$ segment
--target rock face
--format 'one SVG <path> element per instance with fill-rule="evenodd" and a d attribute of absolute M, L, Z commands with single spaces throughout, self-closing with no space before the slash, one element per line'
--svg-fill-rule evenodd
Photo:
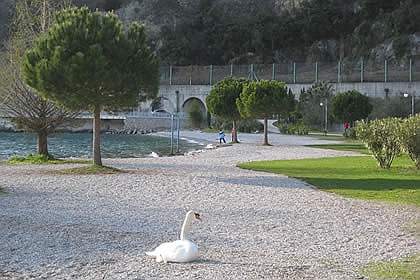
<path fill-rule="evenodd" d="M 373 63 L 382 63 L 384 59 L 397 63 L 405 63 L 409 57 L 420 56 L 420 33 L 402 35 L 396 38 L 392 36 L 393 25 L 385 18 L 380 18 L 375 21 L 366 21 L 355 28 L 353 32 L 345 35 L 345 42 L 329 38 L 313 42 L 309 47 L 300 49 L 293 48 L 285 49 L 275 49 L 272 53 L 272 62 L 278 62 L 287 59 L 303 58 L 306 62 L 323 61 L 336 61 L 338 57 L 345 57 L 352 60 L 358 60 L 361 56 Z M 204 1 L 192 0 L 73 0 L 74 4 L 78 6 L 86 5 L 94 10 L 97 6 L 102 10 L 114 3 L 118 8 L 114 10 L 127 27 L 133 21 L 145 23 L 151 45 L 158 51 L 163 46 L 162 31 L 174 29 L 184 20 L 186 15 L 185 11 L 191 11 Z M 226 11 L 234 17 L 252 17 L 255 11 L 266 10 L 273 10 L 278 14 L 285 9 L 299 8 L 304 0 L 268 0 L 264 1 L 248 0 L 211 0 L 212 9 Z M 7 39 L 9 16 L 12 0 L 0 0 L 0 50 L 4 49 Z M 260 63 L 260 54 L 252 52 L 244 60 L 250 63 Z M 240 63 L 243 53 L 239 55 L 226 63 Z"/>

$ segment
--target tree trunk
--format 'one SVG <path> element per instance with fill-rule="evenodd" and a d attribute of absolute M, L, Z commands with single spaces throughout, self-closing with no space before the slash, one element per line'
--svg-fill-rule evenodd
<path fill-rule="evenodd" d="M 237 136 L 237 121 L 235 120 L 233 120 L 232 129 L 232 142 L 235 143 L 239 143 Z"/>
<path fill-rule="evenodd" d="M 100 105 L 95 103 L 94 108 L 93 131 L 93 162 L 94 164 L 102 166 L 101 156 L 100 147 Z"/>
<path fill-rule="evenodd" d="M 48 155 L 48 151 L 47 138 L 48 133 L 44 131 L 41 131 L 37 133 L 37 154 L 41 154 Z"/>
<path fill-rule="evenodd" d="M 264 117 L 264 145 L 269 145 L 268 140 L 268 124 L 267 117 Z"/>

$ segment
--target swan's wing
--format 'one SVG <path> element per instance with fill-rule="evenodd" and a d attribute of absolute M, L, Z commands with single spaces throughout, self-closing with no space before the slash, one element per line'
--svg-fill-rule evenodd
<path fill-rule="evenodd" d="M 156 257 L 156 261 L 158 262 L 162 261 L 167 262 L 189 262 L 194 260 L 198 258 L 198 250 L 197 246 L 193 243 L 187 240 L 176 240 L 178 241 L 163 243 L 158 246 L 155 250 L 150 252 L 146 252 L 147 255 Z"/>
<path fill-rule="evenodd" d="M 164 243 L 163 243 L 154 249 L 153 251 L 145 252 L 146 254 L 147 255 L 156 257 L 156 261 L 158 262 L 165 261 L 166 263 L 166 259 L 164 258 L 165 252 L 166 252 L 171 249 L 171 243 L 173 242 L 166 242 Z"/>

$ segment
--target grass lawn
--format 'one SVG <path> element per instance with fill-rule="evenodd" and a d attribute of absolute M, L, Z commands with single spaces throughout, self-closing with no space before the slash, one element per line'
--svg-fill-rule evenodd
<path fill-rule="evenodd" d="M 415 280 L 420 279 L 420 254 L 412 257 L 403 259 L 402 261 L 376 262 L 370 263 L 360 271 L 365 275 L 372 279 L 388 279 Z"/>
<path fill-rule="evenodd" d="M 289 160 L 264 161 L 241 163 L 237 167 L 254 170 L 282 174 L 301 179 L 317 187 L 322 190 L 339 194 L 348 197 L 357 199 L 374 200 L 403 203 L 420 206 L 420 171 L 417 171 L 412 161 L 406 156 L 395 159 L 390 169 L 382 169 L 378 167 L 376 161 L 371 157 L 362 156 L 358 157 L 344 157 L 313 159 Z"/>
<path fill-rule="evenodd" d="M 364 154 L 369 154 L 369 152 L 367 148 L 366 148 L 364 144 L 357 142 L 346 142 L 342 144 L 333 144 L 313 145 L 307 145 L 307 147 L 319 148 L 345 151 L 349 151 L 358 152 Z"/>

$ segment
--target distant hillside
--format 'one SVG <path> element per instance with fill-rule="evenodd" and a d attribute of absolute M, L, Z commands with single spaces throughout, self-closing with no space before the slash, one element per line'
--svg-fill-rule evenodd
<path fill-rule="evenodd" d="M 239 63 L 275 63 L 292 60 L 305 62 L 316 61 L 357 60 L 363 57 L 371 63 L 382 62 L 384 58 L 396 63 L 402 63 L 410 57 L 420 56 L 420 5 L 419 0 L 250 0 L 73 0 L 74 4 L 79 6 L 87 4 L 91 9 L 114 10 L 126 24 L 135 21 L 145 23 L 148 31 L 150 44 L 160 57 L 163 64 L 196 65 Z M 0 0 L 0 36 L 5 43 L 7 26 L 6 16 L 11 0 Z"/>

